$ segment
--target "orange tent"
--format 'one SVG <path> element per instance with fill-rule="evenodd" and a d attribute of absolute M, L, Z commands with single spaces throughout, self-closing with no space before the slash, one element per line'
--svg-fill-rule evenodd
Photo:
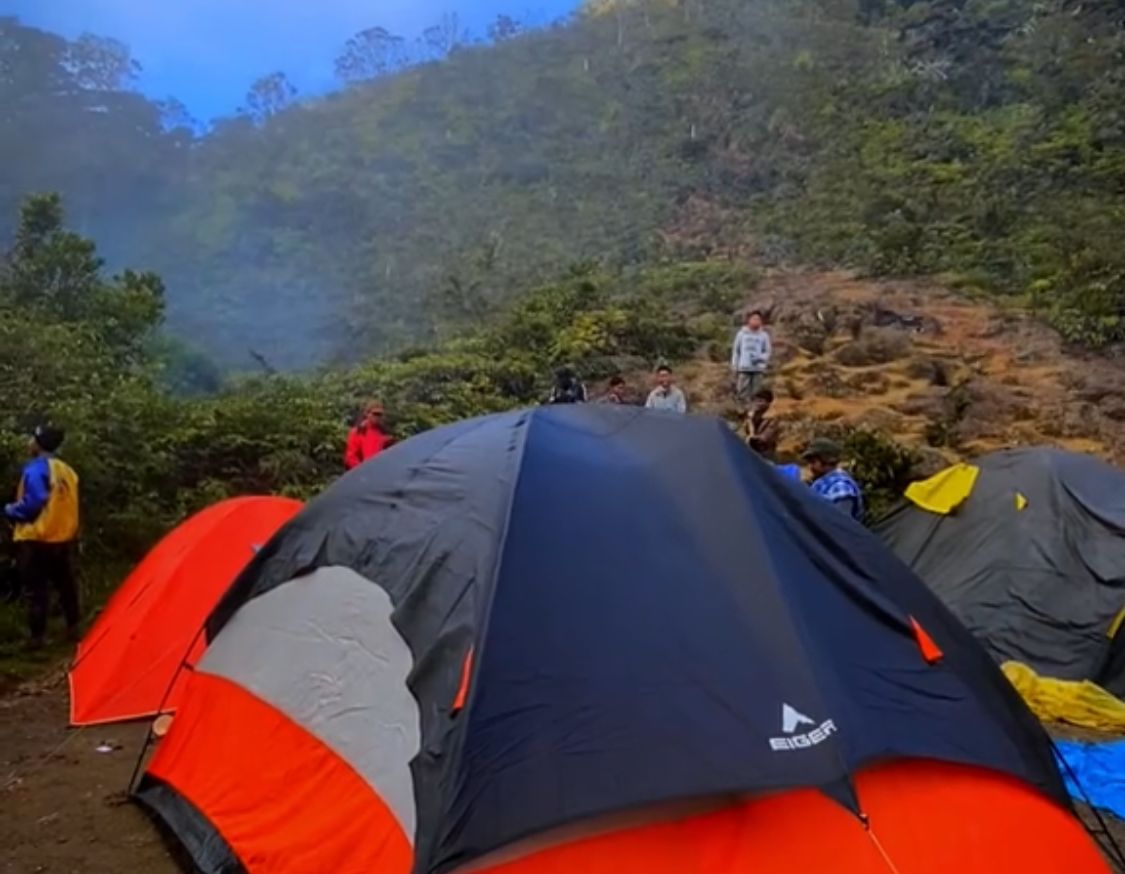
<path fill-rule="evenodd" d="M 162 539 L 118 589 L 80 645 L 70 674 L 71 724 L 78 726 L 145 718 L 175 709 L 183 688 L 182 666 L 194 664 L 206 648 L 200 630 L 211 610 L 262 545 L 303 508 L 300 501 L 274 497 L 244 497 L 221 502 L 193 516 Z"/>

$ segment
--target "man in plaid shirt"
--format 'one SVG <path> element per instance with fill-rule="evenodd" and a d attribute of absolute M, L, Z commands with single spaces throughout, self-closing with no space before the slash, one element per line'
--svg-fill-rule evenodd
<path fill-rule="evenodd" d="M 843 453 L 841 447 L 833 441 L 825 439 L 817 439 L 811 443 L 802 458 L 808 465 L 813 477 L 811 484 L 812 491 L 848 514 L 858 521 L 862 521 L 865 513 L 862 491 L 852 476 L 839 467 Z"/>

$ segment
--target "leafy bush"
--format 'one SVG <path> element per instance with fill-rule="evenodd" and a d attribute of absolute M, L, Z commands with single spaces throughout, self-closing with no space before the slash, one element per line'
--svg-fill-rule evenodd
<path fill-rule="evenodd" d="M 746 272 L 725 267 L 721 270 L 690 264 L 624 274 L 586 267 L 559 282 L 535 289 L 474 341 L 482 353 L 500 359 L 522 354 L 524 363 L 548 378 L 554 368 L 565 363 L 576 368 L 587 379 L 605 378 L 615 372 L 614 360 L 627 357 L 642 358 L 650 362 L 681 359 L 694 352 L 703 341 L 713 338 L 714 322 L 692 317 L 707 312 L 705 302 L 726 291 L 733 298 L 749 279 Z"/>
<path fill-rule="evenodd" d="M 849 429 L 844 433 L 842 442 L 848 461 L 849 469 L 863 487 L 869 518 L 878 518 L 900 500 L 907 486 L 917 478 L 917 468 L 922 459 L 915 450 L 896 441 L 886 434 L 860 429 Z"/>
<path fill-rule="evenodd" d="M 880 518 L 899 501 L 908 485 L 919 478 L 923 457 L 918 451 L 897 441 L 891 436 L 881 431 L 840 425 L 829 425 L 818 428 L 818 434 L 838 441 L 844 450 L 844 465 L 863 488 L 868 520 Z"/>

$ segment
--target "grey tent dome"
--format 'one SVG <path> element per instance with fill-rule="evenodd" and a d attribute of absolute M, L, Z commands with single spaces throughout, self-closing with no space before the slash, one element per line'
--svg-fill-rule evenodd
<path fill-rule="evenodd" d="M 997 661 L 1021 661 L 1043 675 L 1066 680 L 1093 680 L 1119 696 L 1125 693 L 1125 635 L 1116 635 L 1125 599 L 1125 472 L 1091 456 L 1050 449 L 1007 450 L 974 461 L 979 473 L 968 499 L 946 516 L 906 502 L 876 526 L 879 534 L 987 646 Z"/>

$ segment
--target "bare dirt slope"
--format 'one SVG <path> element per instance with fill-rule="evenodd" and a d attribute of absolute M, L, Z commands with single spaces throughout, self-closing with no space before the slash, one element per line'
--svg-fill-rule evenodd
<path fill-rule="evenodd" d="M 790 450 L 825 423 L 859 425 L 881 430 L 903 441 L 940 451 L 945 457 L 972 456 L 1016 445 L 1051 445 L 1094 454 L 1125 465 L 1125 368 L 1121 363 L 1067 351 L 1056 333 L 1025 313 L 967 297 L 928 281 L 874 281 L 843 272 L 784 273 L 767 275 L 749 303 L 767 310 L 777 351 L 772 385 L 778 397 L 777 412 L 786 419 Z M 696 409 L 733 415 L 726 344 L 717 342 L 683 370 L 682 378 Z"/>
<path fill-rule="evenodd" d="M 22 687 L 0 699 L 0 874 L 110 874 L 114 872 L 144 872 L 148 874 L 173 874 L 180 871 L 155 827 L 140 810 L 126 800 L 125 791 L 146 731 L 145 726 L 112 726 L 72 732 L 67 729 L 66 680 L 60 670 L 43 681 Z M 95 749 L 105 741 L 114 751 L 101 754 Z"/>

